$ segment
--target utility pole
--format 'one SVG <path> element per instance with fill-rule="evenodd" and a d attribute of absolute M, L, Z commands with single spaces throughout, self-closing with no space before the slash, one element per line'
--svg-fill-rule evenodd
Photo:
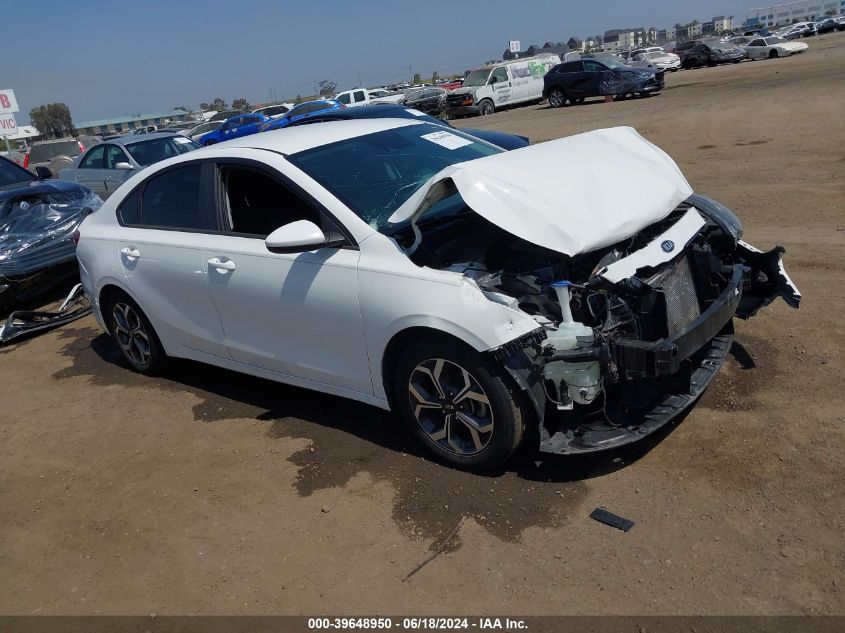
<path fill-rule="evenodd" d="M 412 80 L 413 76 L 412 71 L 412 67 L 413 66 L 409 65 L 409 84 L 412 84 L 413 82 Z"/>
<path fill-rule="evenodd" d="M 358 75 L 358 87 L 360 88 L 364 87 L 362 85 L 361 76 L 359 72 Z"/>

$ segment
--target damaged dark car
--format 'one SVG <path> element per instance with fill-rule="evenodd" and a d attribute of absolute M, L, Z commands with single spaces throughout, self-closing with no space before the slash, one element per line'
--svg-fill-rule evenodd
<path fill-rule="evenodd" d="M 39 177 L 0 156 L 0 309 L 6 309 L 29 301 L 67 279 L 78 276 L 74 232 L 84 218 L 102 204 L 102 200 L 87 188 L 71 182 L 50 179 L 47 170 Z"/>

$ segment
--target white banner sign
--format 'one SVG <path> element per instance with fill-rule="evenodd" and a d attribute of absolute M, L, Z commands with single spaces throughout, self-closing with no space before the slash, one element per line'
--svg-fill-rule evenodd
<path fill-rule="evenodd" d="M 520 43 L 520 41 L 509 41 L 509 51 L 512 53 L 520 52 L 521 48 Z"/>
<path fill-rule="evenodd" d="M 10 114 L 0 114 L 0 136 L 15 136 L 18 132 L 18 127 L 14 115 Z"/>
<path fill-rule="evenodd" d="M 18 105 L 13 90 L 9 89 L 2 89 L 0 92 L 0 115 L 11 114 L 19 111 Z"/>

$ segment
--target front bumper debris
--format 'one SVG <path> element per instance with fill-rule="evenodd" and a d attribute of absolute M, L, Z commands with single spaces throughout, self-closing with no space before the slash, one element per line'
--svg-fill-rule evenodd
<path fill-rule="evenodd" d="M 11 313 L 3 325 L 0 325 L 0 345 L 8 344 L 25 337 L 31 336 L 38 332 L 59 327 L 88 315 L 91 311 L 91 307 L 80 283 L 76 284 L 57 311 L 16 311 Z"/>

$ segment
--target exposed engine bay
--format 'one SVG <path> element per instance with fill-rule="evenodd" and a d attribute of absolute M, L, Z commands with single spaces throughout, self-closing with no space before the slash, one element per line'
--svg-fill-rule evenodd
<path fill-rule="evenodd" d="M 780 246 L 765 254 L 741 241 L 742 225 L 733 213 L 713 200 L 693 194 L 663 219 L 617 243 L 572 257 L 541 247 L 507 232 L 465 206 L 460 211 L 420 218 L 417 224 L 393 235 L 417 265 L 456 272 L 473 281 L 487 298 L 532 316 L 539 330 L 494 352 L 529 395 L 540 418 L 542 451 L 569 453 L 606 449 L 633 441 L 670 421 L 695 400 L 714 376 L 731 346 L 733 315 L 746 319 L 779 296 L 797 309 L 801 295 L 782 268 Z"/>

